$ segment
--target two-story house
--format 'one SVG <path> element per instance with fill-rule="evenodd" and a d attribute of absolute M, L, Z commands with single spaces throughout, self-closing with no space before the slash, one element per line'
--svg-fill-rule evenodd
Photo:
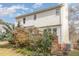
<path fill-rule="evenodd" d="M 38 29 L 42 31 L 50 29 L 53 34 L 55 32 L 57 34 L 59 43 L 63 44 L 64 43 L 69 43 L 69 37 L 68 24 L 68 9 L 66 8 L 68 8 L 67 4 L 61 4 L 59 5 L 58 5 L 54 7 L 52 7 L 45 9 L 37 11 L 36 11 L 32 13 L 21 15 L 16 17 L 16 26 L 18 23 L 23 27 L 27 27 L 34 26 L 40 28 Z"/>

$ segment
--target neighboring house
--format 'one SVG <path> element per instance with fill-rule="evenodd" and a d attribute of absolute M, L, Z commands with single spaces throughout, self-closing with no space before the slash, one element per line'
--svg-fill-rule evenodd
<path fill-rule="evenodd" d="M 53 34 L 55 32 L 57 34 L 59 43 L 64 44 L 62 43 L 69 44 L 69 37 L 68 24 L 68 8 L 67 4 L 59 4 L 61 5 L 57 5 L 57 6 L 42 10 L 38 11 L 32 13 L 19 16 L 16 17 L 16 25 L 18 25 L 18 23 L 23 27 L 27 27 L 34 26 L 40 28 L 38 29 L 42 31 L 50 29 Z"/>

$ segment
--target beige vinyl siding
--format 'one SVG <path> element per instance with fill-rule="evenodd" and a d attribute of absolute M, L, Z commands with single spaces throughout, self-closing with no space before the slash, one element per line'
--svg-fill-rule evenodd
<path fill-rule="evenodd" d="M 20 18 L 19 21 L 20 21 L 22 26 L 33 26 L 40 27 L 54 25 L 59 25 L 60 23 L 60 16 L 58 15 L 56 15 L 56 10 L 51 10 L 49 11 L 48 11 L 36 14 L 36 20 L 34 20 L 34 15 L 27 16 L 25 17 L 26 19 L 25 24 L 23 24 L 23 18 Z"/>

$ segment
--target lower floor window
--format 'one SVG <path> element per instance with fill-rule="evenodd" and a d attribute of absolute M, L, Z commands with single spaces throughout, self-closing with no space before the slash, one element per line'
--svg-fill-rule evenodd
<path fill-rule="evenodd" d="M 53 34 L 57 35 L 57 28 L 53 28 Z"/>
<path fill-rule="evenodd" d="M 51 32 L 51 28 L 46 28 L 45 30 L 44 28 L 44 33 L 46 31 L 47 32 Z"/>
<path fill-rule="evenodd" d="M 50 32 L 56 35 L 57 35 L 57 28 L 47 28 L 43 30 L 45 31 L 43 32 Z"/>

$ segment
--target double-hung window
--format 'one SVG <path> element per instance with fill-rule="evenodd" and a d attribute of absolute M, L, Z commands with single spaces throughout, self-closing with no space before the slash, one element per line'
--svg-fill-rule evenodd
<path fill-rule="evenodd" d="M 60 13 L 60 9 L 58 9 L 60 8 L 56 9 L 56 15 L 59 15 Z"/>
<path fill-rule="evenodd" d="M 34 20 L 36 20 L 36 13 L 34 16 Z"/>
<path fill-rule="evenodd" d="M 23 24 L 25 24 L 26 20 L 27 19 L 23 18 Z"/>
<path fill-rule="evenodd" d="M 53 34 L 57 35 L 57 28 L 53 28 Z"/>

